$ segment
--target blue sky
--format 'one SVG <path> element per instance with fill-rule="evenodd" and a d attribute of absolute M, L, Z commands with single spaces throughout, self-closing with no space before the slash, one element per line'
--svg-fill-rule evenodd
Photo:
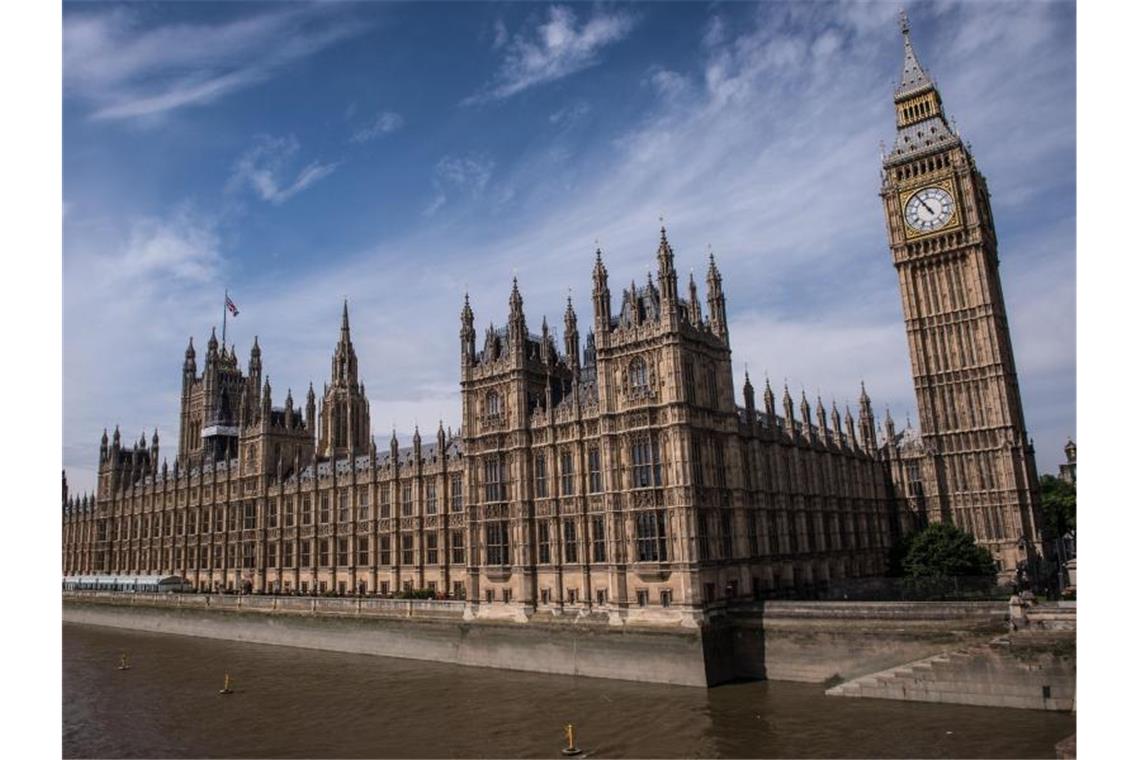
<path fill-rule="evenodd" d="M 167 456 L 175 453 L 182 353 L 191 334 L 200 348 L 219 321 L 226 286 L 242 311 L 228 328 L 244 364 L 256 333 L 277 402 L 326 379 L 343 297 L 348 298 L 361 371 L 371 402 L 374 435 L 458 423 L 458 314 L 467 288 L 479 328 L 505 321 L 511 276 L 517 272 L 529 321 L 559 323 L 568 288 L 587 321 L 593 249 L 599 241 L 614 285 L 644 279 L 654 260 L 659 216 L 664 215 L 680 272 L 693 267 L 701 283 L 709 245 L 725 278 L 738 396 L 743 371 L 844 404 L 864 380 L 880 414 L 888 403 L 900 425 L 915 406 L 895 274 L 890 264 L 878 191 L 880 147 L 893 139 L 892 93 L 902 58 L 896 3 L 698 4 L 478 4 L 64 3 L 64 465 L 74 488 L 91 487 L 101 429 L 119 424 L 128 441 L 157 427 Z M 1002 275 L 1027 419 L 1042 471 L 1054 471 L 1067 435 L 1075 434 L 1075 8 L 1072 3 L 909 3 L 914 46 L 988 179 L 997 223 Z"/>

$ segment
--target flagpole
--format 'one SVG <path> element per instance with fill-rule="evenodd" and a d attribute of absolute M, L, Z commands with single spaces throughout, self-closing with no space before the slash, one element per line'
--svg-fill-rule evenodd
<path fill-rule="evenodd" d="M 225 291 L 223 306 L 223 331 L 222 342 L 223 350 L 226 345 L 226 330 L 228 306 L 228 287 Z"/>

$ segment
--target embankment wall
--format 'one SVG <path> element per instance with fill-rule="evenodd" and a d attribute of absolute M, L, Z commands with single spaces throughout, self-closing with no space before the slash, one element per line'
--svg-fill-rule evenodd
<path fill-rule="evenodd" d="M 464 619 L 464 603 L 373 599 L 93 593 L 64 594 L 64 621 L 166 633 L 427 660 L 466 665 L 706 687 L 738 678 L 762 678 L 820 683 L 837 679 L 845 680 L 993 637 L 1007 629 L 1008 607 L 1002 603 L 758 602 L 715 611 L 700 627 L 617 624 L 609 615 L 534 616 L 527 622 Z"/>

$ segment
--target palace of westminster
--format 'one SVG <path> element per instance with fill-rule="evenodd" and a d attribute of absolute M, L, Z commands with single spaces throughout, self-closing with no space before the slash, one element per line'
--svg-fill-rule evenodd
<path fill-rule="evenodd" d="M 865 389 L 855 414 L 764 386 L 759 401 L 746 373 L 741 407 L 736 402 L 723 278 L 710 255 L 703 305 L 692 277 L 681 287 L 664 228 L 656 251 L 656 280 L 622 290 L 615 302 L 600 250 L 593 267 L 592 320 L 582 334 L 574 307 L 567 301 L 559 346 L 544 320 L 537 334 L 529 328 L 517 282 L 511 288 L 506 326 L 478 334 L 466 299 L 460 317 L 458 353 L 463 416 L 458 434 L 440 429 L 426 442 L 417 430 L 410 447 L 376 448 L 345 307 L 327 384 L 319 401 L 311 385 L 302 411 L 289 395 L 276 407 L 255 338 L 244 373 L 234 352 L 210 335 L 201 372 L 192 340 L 184 355 L 178 452 L 171 467 L 159 459 L 158 436 L 131 444 L 103 432 L 95 494 L 63 497 L 63 574 L 179 575 L 196 589 L 280 593 L 394 593 L 425 589 L 464 600 L 473 616 L 525 616 L 539 609 L 609 612 L 633 619 L 679 620 L 734 597 L 760 597 L 885 573 L 890 545 L 907 532 L 932 521 L 950 521 L 991 550 L 1004 579 L 1041 550 L 1039 497 L 1033 450 L 1027 436 L 998 269 L 997 246 L 986 183 L 965 143 L 946 123 L 939 92 L 916 58 L 903 17 L 904 64 L 895 98 L 897 138 L 883 165 L 881 195 L 901 293 L 920 427 L 898 432 L 888 414 L 880 431 Z"/>

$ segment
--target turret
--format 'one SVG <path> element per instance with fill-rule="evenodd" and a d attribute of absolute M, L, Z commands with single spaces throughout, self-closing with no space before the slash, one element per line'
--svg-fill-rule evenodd
<path fill-rule="evenodd" d="M 810 405 L 806 397 L 806 392 L 801 388 L 801 396 L 800 413 L 803 426 L 803 430 L 805 437 L 811 437 L 811 414 Z"/>
<path fill-rule="evenodd" d="M 845 425 L 850 448 L 855 449 L 858 445 L 858 440 L 856 437 L 854 422 L 849 406 L 845 410 Z"/>
<path fill-rule="evenodd" d="M 745 402 L 746 418 L 747 422 L 751 425 L 755 419 L 755 396 L 754 389 L 751 383 L 747 369 L 746 368 L 744 381 L 743 392 Z"/>
<path fill-rule="evenodd" d="M 422 438 L 417 424 L 414 429 L 413 442 L 413 460 L 418 463 L 422 458 Z"/>
<path fill-rule="evenodd" d="M 184 381 L 187 377 L 192 381 L 196 375 L 196 353 L 193 344 L 193 339 L 191 335 L 185 354 L 183 369 L 184 375 Z"/>
<path fill-rule="evenodd" d="M 264 383 L 261 401 L 261 418 L 266 427 L 270 423 L 272 406 L 271 399 L 271 389 L 269 379 L 267 376 Z"/>
<path fill-rule="evenodd" d="M 794 437 L 795 433 L 795 423 L 793 401 L 787 386 L 785 383 L 783 401 L 785 425 L 787 432 Z"/>
<path fill-rule="evenodd" d="M 316 409 L 315 392 L 311 381 L 310 382 L 306 400 L 305 424 L 308 430 L 315 434 L 317 430 L 316 419 Z"/>
<path fill-rule="evenodd" d="M 446 440 L 446 435 L 441 418 L 437 431 L 437 455 L 442 460 L 445 454 Z"/>
<path fill-rule="evenodd" d="M 722 287 L 722 279 L 716 264 L 714 255 L 710 252 L 707 278 L 708 294 L 707 298 L 710 314 L 710 330 L 728 344 L 728 334 L 725 298 Z"/>
<path fill-rule="evenodd" d="M 660 232 L 660 240 L 657 253 L 658 271 L 658 281 L 660 289 L 663 313 L 670 315 L 675 313 L 678 298 L 677 285 L 677 276 L 674 267 L 674 255 L 671 247 L 667 239 L 665 227 L 662 225 Z"/>
<path fill-rule="evenodd" d="M 460 332 L 461 352 L 461 365 L 466 366 L 474 363 L 475 351 L 474 315 L 469 302 L 469 296 L 465 292 L 463 308 L 461 312 L 461 328 Z"/>
<path fill-rule="evenodd" d="M 261 350 L 259 346 L 258 337 L 255 335 L 251 349 L 248 368 L 249 372 L 249 377 L 253 388 L 257 388 L 260 384 L 261 380 L 262 366 Z"/>
<path fill-rule="evenodd" d="M 517 277 L 513 277 L 512 288 L 509 300 L 508 339 L 516 361 L 521 360 L 524 356 L 527 334 L 525 318 L 523 311 L 523 300 L 518 286 Z"/>
<path fill-rule="evenodd" d="M 820 436 L 825 440 L 829 438 L 829 432 L 827 424 L 826 412 L 822 403 L 822 400 L 817 392 L 816 416 L 818 428 Z"/>
<path fill-rule="evenodd" d="M 842 434 L 841 420 L 834 397 L 832 403 L 831 418 L 832 426 L 837 438 Z"/>
<path fill-rule="evenodd" d="M 1064 450 L 1068 464 L 1072 464 L 1076 462 L 1077 446 L 1070 438 L 1065 445 Z"/>
<path fill-rule="evenodd" d="M 286 429 L 292 430 L 295 425 L 294 403 L 291 393 L 291 387 L 287 391 L 284 415 Z"/>
<path fill-rule="evenodd" d="M 107 460 L 108 453 L 108 437 L 106 429 L 104 427 L 101 439 L 100 450 L 100 464 Z"/>
<path fill-rule="evenodd" d="M 884 428 L 886 439 L 886 445 L 893 449 L 894 447 L 896 436 L 896 432 L 895 425 L 888 406 L 886 409 L 886 414 L 884 424 Z"/>
<path fill-rule="evenodd" d="M 862 448 L 869 453 L 874 453 L 877 449 L 877 438 L 871 401 L 862 382 L 859 403 L 859 420 Z"/>
<path fill-rule="evenodd" d="M 694 326 L 699 326 L 702 321 L 702 317 L 700 303 L 696 284 L 692 271 L 690 271 L 689 283 L 688 314 L 688 321 Z"/>
<path fill-rule="evenodd" d="M 553 365 L 553 359 L 552 342 L 549 328 L 547 320 L 544 314 L 542 321 L 540 332 L 541 336 L 541 340 L 539 349 L 540 361 L 548 368 Z"/>
<path fill-rule="evenodd" d="M 395 428 L 393 429 L 389 445 L 390 445 L 390 455 L 393 468 L 398 467 L 399 457 L 399 446 Z"/>
<path fill-rule="evenodd" d="M 216 335 L 216 330 L 212 327 L 211 332 L 211 336 L 208 342 L 207 360 L 207 365 L 210 365 L 214 363 L 218 360 L 218 341 Z"/>
<path fill-rule="evenodd" d="M 766 386 L 763 396 L 764 400 L 765 412 L 770 421 L 774 423 L 776 416 L 776 411 L 774 395 L 770 383 L 770 379 L 766 378 Z"/>
<path fill-rule="evenodd" d="M 579 336 L 576 313 L 573 308 L 571 298 L 568 294 L 566 309 L 564 315 L 564 348 L 568 364 L 573 373 L 577 375 L 579 368 Z"/>
<path fill-rule="evenodd" d="M 595 327 L 594 331 L 598 336 L 606 333 L 610 330 L 611 314 L 611 295 L 608 286 L 608 273 L 603 263 L 601 250 L 599 247 L 596 251 L 596 259 L 593 274 L 593 300 L 595 320 Z"/>

